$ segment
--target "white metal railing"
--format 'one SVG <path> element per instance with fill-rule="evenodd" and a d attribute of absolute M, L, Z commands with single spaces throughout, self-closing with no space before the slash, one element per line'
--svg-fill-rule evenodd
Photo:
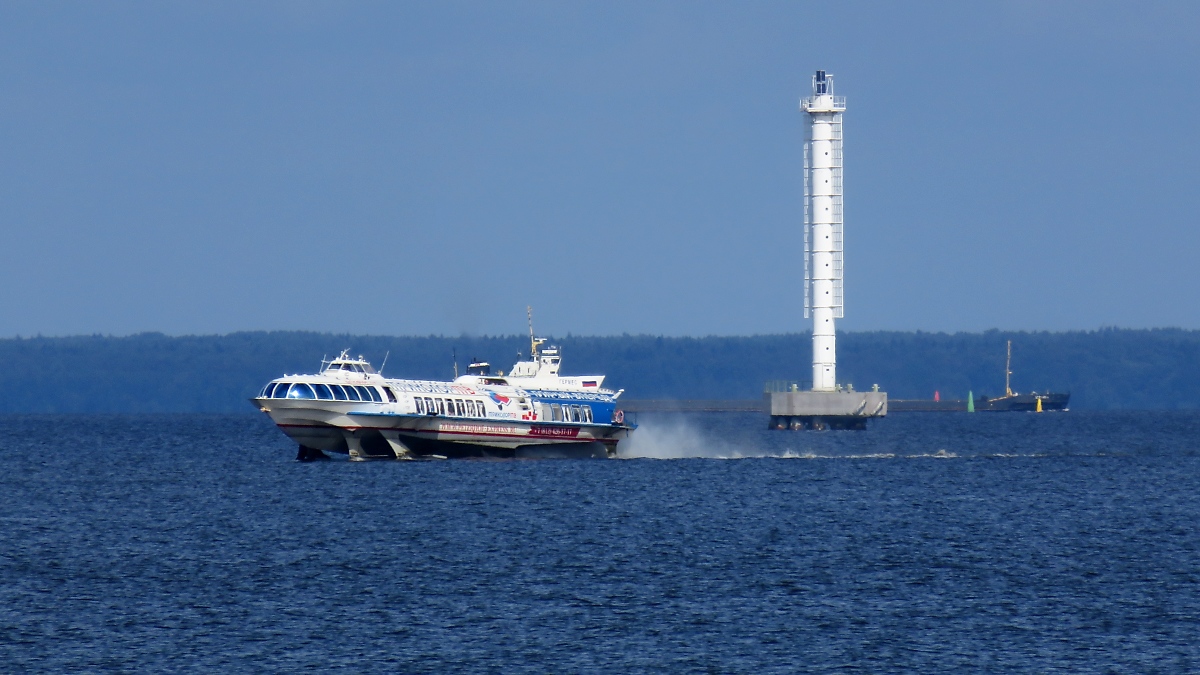
<path fill-rule="evenodd" d="M 832 102 L 828 107 L 821 105 L 817 105 L 817 99 L 826 97 L 815 97 L 802 99 L 801 104 L 801 110 L 806 111 L 812 110 L 840 112 L 845 110 L 846 106 L 846 98 L 843 96 L 831 96 Z"/>

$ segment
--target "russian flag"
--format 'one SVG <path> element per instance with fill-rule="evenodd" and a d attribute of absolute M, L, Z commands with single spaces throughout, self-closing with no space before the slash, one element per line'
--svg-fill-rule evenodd
<path fill-rule="evenodd" d="M 598 383 L 594 380 L 586 380 L 582 382 L 582 386 L 585 387 L 596 387 Z"/>

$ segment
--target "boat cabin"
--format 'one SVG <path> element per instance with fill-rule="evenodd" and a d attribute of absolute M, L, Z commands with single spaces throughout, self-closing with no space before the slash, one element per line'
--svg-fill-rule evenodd
<path fill-rule="evenodd" d="M 356 358 L 351 358 L 348 353 L 348 350 L 343 350 L 339 356 L 329 361 L 323 363 L 322 374 L 345 373 L 353 373 L 365 375 L 369 375 L 376 374 L 376 371 L 370 363 L 364 359 L 361 355 Z"/>

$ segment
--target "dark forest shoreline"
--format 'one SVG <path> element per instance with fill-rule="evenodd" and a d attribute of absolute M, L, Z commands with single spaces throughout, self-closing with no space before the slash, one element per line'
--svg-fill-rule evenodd
<path fill-rule="evenodd" d="M 96 412 L 237 412 L 250 408 L 246 401 L 267 381 L 282 374 L 314 371 L 322 358 L 346 348 L 379 364 L 388 356 L 385 374 L 397 377 L 447 379 L 453 376 L 453 353 L 461 368 L 473 357 L 489 360 L 496 368 L 507 369 L 529 340 L 522 336 L 403 337 L 340 335 L 298 332 L 242 332 L 225 335 L 173 337 L 155 333 L 119 337 L 103 336 L 0 338 L 0 413 Z M 981 333 L 855 332 L 839 333 L 839 380 L 864 390 L 877 383 L 894 398 L 965 397 L 1003 393 L 1004 343 L 1013 339 L 1013 388 L 1018 391 L 1070 391 L 1072 410 L 1200 409 L 1200 331 L 1177 329 L 1105 329 L 1096 331 L 1044 332 L 989 331 Z M 606 386 L 625 389 L 628 397 L 642 399 L 755 399 L 769 380 L 809 380 L 810 335 L 799 333 L 740 337 L 569 336 L 552 340 L 564 348 L 564 373 L 606 373 Z"/>

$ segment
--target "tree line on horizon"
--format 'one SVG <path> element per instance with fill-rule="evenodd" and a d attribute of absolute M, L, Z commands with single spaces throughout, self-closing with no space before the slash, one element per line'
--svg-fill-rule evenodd
<path fill-rule="evenodd" d="M 281 375 L 316 372 L 321 360 L 346 349 L 366 357 L 392 377 L 449 380 L 473 358 L 489 361 L 495 369 L 508 371 L 518 355 L 529 356 L 527 336 L 357 336 L 297 332 L 242 332 L 225 335 L 175 337 L 154 333 L 117 337 L 99 335 L 0 339 L 0 358 L 7 365 L 0 373 L 0 413 L 253 412 L 248 402 L 266 382 Z M 876 384 L 892 398 L 961 398 L 1003 394 L 1006 340 L 1013 340 L 1012 386 L 1015 391 L 1070 391 L 1072 410 L 1200 409 L 1200 331 L 1177 329 L 1104 329 L 1095 331 L 946 333 L 883 331 L 838 333 L 838 380 L 864 390 Z M 563 348 L 563 374 L 606 374 L 605 387 L 625 389 L 625 397 L 643 399 L 759 399 L 767 381 L 791 381 L 806 387 L 811 377 L 811 336 L 805 333 L 779 335 L 684 337 L 629 335 L 600 337 L 572 336 L 550 340 Z"/>

